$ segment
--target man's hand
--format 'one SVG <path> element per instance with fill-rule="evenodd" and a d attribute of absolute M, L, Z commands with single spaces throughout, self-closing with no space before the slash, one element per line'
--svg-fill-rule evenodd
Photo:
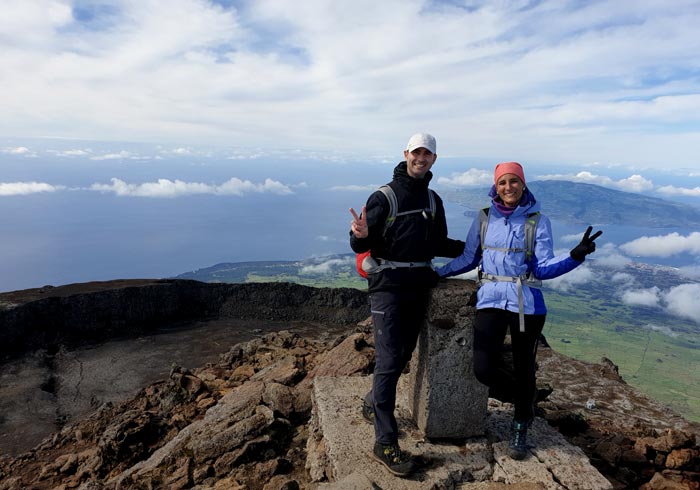
<path fill-rule="evenodd" d="M 353 219 L 351 222 L 351 230 L 356 238 L 366 238 L 368 235 L 368 229 L 366 219 L 366 208 L 367 207 L 363 206 L 361 213 L 359 217 L 353 208 L 349 210 L 353 217 Z"/>
<path fill-rule="evenodd" d="M 595 251 L 596 247 L 595 243 L 595 239 L 599 237 L 603 232 L 600 230 L 591 236 L 592 226 L 588 226 L 580 243 L 575 247 L 571 250 L 570 255 L 573 259 L 582 262 L 585 260 L 585 256 Z"/>

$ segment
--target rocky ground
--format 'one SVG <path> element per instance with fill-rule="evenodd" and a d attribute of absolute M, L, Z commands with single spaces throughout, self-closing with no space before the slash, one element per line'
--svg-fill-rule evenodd
<path fill-rule="evenodd" d="M 0 457 L 0 490 L 77 488 L 86 490 L 117 489 L 192 488 L 285 490 L 315 488 L 306 462 L 312 385 L 315 376 L 366 376 L 372 372 L 374 355 L 373 340 L 368 322 L 362 322 L 337 338 L 319 335 L 305 337 L 283 330 L 237 345 L 222 353 L 217 362 L 189 370 L 174 366 L 167 378 L 147 386 L 131 399 L 119 404 L 105 403 L 89 417 L 67 425 L 33 449 L 16 457 Z M 613 363 L 605 359 L 596 365 L 569 359 L 547 348 L 539 349 L 539 382 L 550 384 L 554 392 L 540 405 L 542 417 L 584 452 L 615 489 L 700 489 L 700 428 L 632 389 L 620 378 Z M 220 314 L 244 313 L 252 318 L 281 320 L 298 316 L 300 305 L 309 320 L 342 323 L 357 306 L 345 296 L 326 290 L 309 291 L 290 285 L 215 289 Z M 0 296 L 7 319 L 18 318 L 9 298 Z M 139 314 L 153 309 L 141 303 Z M 514 488 L 536 488 L 524 482 Z M 479 488 L 502 488 L 499 483 Z M 162 302 L 154 296 L 154 307 Z M 203 305 L 211 309 L 211 299 Z"/>
<path fill-rule="evenodd" d="M 168 378 L 144 388 L 135 398 L 118 405 L 106 404 L 88 418 L 67 426 L 32 450 L 16 458 L 0 458 L 0 490 L 30 489 L 73 489 L 93 490 L 169 488 L 174 489 L 247 489 L 286 490 L 314 488 L 305 464 L 312 379 L 320 375 L 356 376 L 369 374 L 373 366 L 372 336 L 366 324 L 339 338 L 303 338 L 284 330 L 235 346 L 221 355 L 218 362 L 190 371 L 175 367 Z M 550 384 L 555 391 L 541 404 L 542 416 L 572 442 L 582 448 L 602 474 L 617 488 L 666 489 L 700 489 L 700 427 L 668 412 L 664 407 L 634 391 L 621 379 L 610 361 L 593 364 L 575 361 L 543 347 L 539 354 L 539 380 Z"/>

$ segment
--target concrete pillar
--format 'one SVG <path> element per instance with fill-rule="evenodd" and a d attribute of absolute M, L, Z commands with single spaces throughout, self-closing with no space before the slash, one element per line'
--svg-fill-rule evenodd
<path fill-rule="evenodd" d="M 475 308 L 466 306 L 472 294 L 477 294 L 475 281 L 453 279 L 441 282 L 432 292 L 426 321 L 411 362 L 408 389 L 408 404 L 415 421 L 428 439 L 461 439 L 484 434 L 488 394 L 487 388 L 476 380 L 473 371 L 473 324 Z"/>

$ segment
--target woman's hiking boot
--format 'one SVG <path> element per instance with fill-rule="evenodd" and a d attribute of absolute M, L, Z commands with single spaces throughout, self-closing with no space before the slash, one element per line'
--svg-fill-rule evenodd
<path fill-rule="evenodd" d="M 401 451 L 397 443 L 385 445 L 377 442 L 374 446 L 373 457 L 387 467 L 389 471 L 395 475 L 402 477 L 410 475 L 415 469 L 415 464 L 412 457 L 407 453 Z"/>
<path fill-rule="evenodd" d="M 528 422 L 522 422 L 514 420 L 512 426 L 512 436 L 509 443 L 510 455 L 512 459 L 521 460 L 527 456 L 527 438 Z"/>

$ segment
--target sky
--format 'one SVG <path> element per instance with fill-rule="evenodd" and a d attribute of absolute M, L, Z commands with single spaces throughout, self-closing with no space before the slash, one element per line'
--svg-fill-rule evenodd
<path fill-rule="evenodd" d="M 332 152 L 361 156 L 396 154 L 412 132 L 423 131 L 437 135 L 440 156 L 486 156 L 502 159 L 698 170 L 700 123 L 700 2 L 679 0 L 614 1 L 334 0 L 167 0 L 3 0 L 0 21 L 0 143 L 5 152 L 37 152 L 60 140 L 152 143 L 184 148 L 194 145 Z"/>
<path fill-rule="evenodd" d="M 0 0 L 0 224 L 4 227 L 4 263 L 12 265 L 16 281 L 1 288 L 36 286 L 65 279 L 66 275 L 24 277 L 27 265 L 48 268 L 56 262 L 56 240 L 70 234 L 62 229 L 92 231 L 113 220 L 113 235 L 105 236 L 104 244 L 137 234 L 123 261 L 140 249 L 145 237 L 165 248 L 151 222 L 184 228 L 174 243 L 197 252 L 212 238 L 181 236 L 188 230 L 167 215 L 187 216 L 193 223 L 213 214 L 228 224 L 220 208 L 244 206 L 250 199 L 265 199 L 284 210 L 306 203 L 307 194 L 325 198 L 328 205 L 345 197 L 358 208 L 373 189 L 387 180 L 410 135 L 428 131 L 437 137 L 439 157 L 432 186 L 440 189 L 490 185 L 494 163 L 509 160 L 524 162 L 529 180 L 568 179 L 700 205 L 700 1 L 245 0 Z M 700 233 L 691 230 L 649 231 L 646 235 L 614 243 L 605 242 L 596 258 L 617 270 L 633 258 L 646 257 L 650 261 L 681 255 L 688 258 L 687 277 L 700 279 Z M 630 303 L 659 303 L 670 310 L 675 296 L 700 306 L 700 286 L 675 291 L 631 290 L 622 300 Z M 344 204 L 317 222 L 325 224 L 339 216 L 337 226 L 318 233 L 318 242 L 343 241 L 349 215 Z M 173 259 L 148 274 L 180 273 L 175 245 L 158 253 Z M 235 253 L 212 251 L 199 257 L 199 266 L 236 259 Z M 576 281 L 591 280 L 585 267 L 564 277 L 554 287 L 575 287 Z M 580 235 L 564 236 L 562 247 L 575 245 Z M 286 236 L 271 236 L 268 241 L 284 244 Z M 156 254 L 142 260 L 157 264 Z"/>

